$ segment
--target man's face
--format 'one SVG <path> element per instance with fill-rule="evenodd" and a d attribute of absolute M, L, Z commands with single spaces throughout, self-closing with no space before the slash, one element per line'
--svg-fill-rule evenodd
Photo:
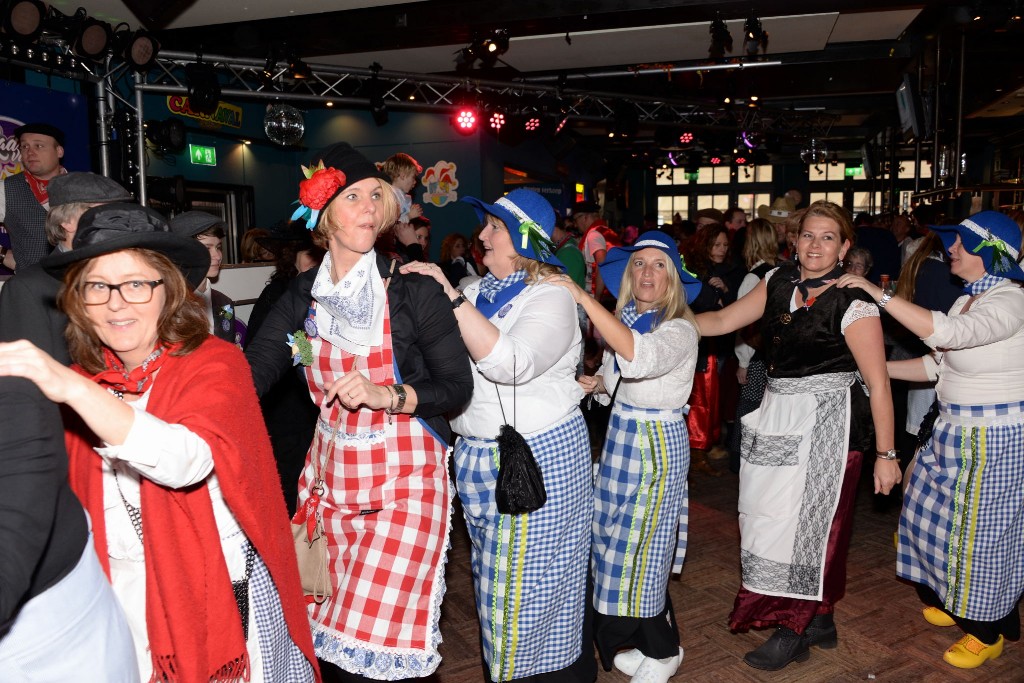
<path fill-rule="evenodd" d="M 729 230 L 733 232 L 747 226 L 747 219 L 745 213 L 738 211 L 733 213 L 732 220 L 725 223 L 725 225 Z"/>
<path fill-rule="evenodd" d="M 573 218 L 577 229 L 584 231 L 588 229 L 595 221 L 597 217 L 597 213 L 577 213 Z"/>
<path fill-rule="evenodd" d="M 46 180 L 56 175 L 65 151 L 52 136 L 34 133 L 25 133 L 19 137 L 19 148 L 21 155 L 22 166 L 33 175 L 41 179 Z"/>

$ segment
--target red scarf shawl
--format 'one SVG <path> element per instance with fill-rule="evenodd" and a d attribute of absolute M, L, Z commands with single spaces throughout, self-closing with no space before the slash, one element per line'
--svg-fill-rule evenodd
<path fill-rule="evenodd" d="M 209 444 L 225 502 L 265 563 L 279 593 L 289 634 L 317 670 L 287 514 L 268 437 L 262 419 L 249 368 L 239 348 L 211 336 L 199 349 L 185 356 L 166 355 L 150 396 L 147 412 L 169 423 L 185 425 Z M 174 491 L 142 478 L 140 488 L 146 572 L 146 619 L 155 680 L 181 682 L 250 680 L 249 662 L 237 609 L 207 486 L 200 484 Z M 93 449 L 98 439 L 79 422 L 67 422 L 66 436 L 71 485 L 91 516 L 97 553 L 108 576 L 109 566 L 104 516 L 101 460 Z"/>

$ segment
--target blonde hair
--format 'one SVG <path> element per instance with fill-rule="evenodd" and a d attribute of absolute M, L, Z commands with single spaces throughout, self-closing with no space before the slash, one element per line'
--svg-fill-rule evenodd
<path fill-rule="evenodd" d="M 562 274 L 562 270 L 556 266 L 523 256 L 517 253 L 511 261 L 513 270 L 525 270 L 527 274 L 526 281 L 527 285 L 535 284 L 540 281 L 549 276 Z M 487 214 L 487 218 L 489 218 L 494 225 L 508 231 L 508 227 L 504 221 L 498 217 L 491 214 Z"/>
<path fill-rule="evenodd" d="M 749 222 L 747 226 L 746 240 L 743 247 L 743 255 L 745 263 L 748 269 L 752 268 L 759 260 L 771 265 L 775 265 L 778 253 L 778 244 L 774 225 L 765 219 L 757 218 Z"/>
<path fill-rule="evenodd" d="M 652 309 L 661 313 L 656 317 L 655 328 L 662 323 L 673 319 L 682 318 L 691 324 L 697 332 L 698 340 L 701 334 L 694 315 L 686 301 L 686 295 L 678 271 L 667 253 L 663 252 L 666 257 L 668 283 L 665 294 L 652 304 Z M 620 283 L 618 299 L 616 305 L 616 316 L 621 318 L 621 313 L 628 304 L 634 300 L 631 272 L 633 260 L 630 256 L 630 261 L 625 269 Z"/>
<path fill-rule="evenodd" d="M 374 178 L 379 184 L 381 191 L 381 203 L 383 211 L 379 212 L 376 227 L 379 231 L 382 227 L 390 227 L 398 220 L 400 209 L 394 189 L 387 181 L 379 178 Z M 338 191 L 321 212 L 318 223 L 313 232 L 312 238 L 315 244 L 324 249 L 329 249 L 330 234 L 341 226 L 334 223 L 333 213 L 330 208 L 337 196 L 344 192 L 347 186 Z"/>
<path fill-rule="evenodd" d="M 399 152 L 393 155 L 378 165 L 379 170 L 385 174 L 393 181 L 406 173 L 412 172 L 415 176 L 423 172 L 423 168 L 414 158 L 407 154 Z"/>

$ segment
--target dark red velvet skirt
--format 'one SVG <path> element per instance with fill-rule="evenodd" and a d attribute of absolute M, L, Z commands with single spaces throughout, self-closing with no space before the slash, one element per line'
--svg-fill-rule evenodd
<path fill-rule="evenodd" d="M 736 597 L 733 610 L 729 618 L 730 629 L 734 631 L 745 631 L 752 628 L 763 628 L 783 626 L 802 634 L 815 615 L 833 613 L 835 605 L 845 594 L 847 556 L 852 533 L 854 506 L 858 482 L 862 465 L 862 453 L 858 451 L 849 451 L 839 502 L 831 525 L 826 552 L 822 601 L 772 596 L 755 593 L 741 587 Z"/>
<path fill-rule="evenodd" d="M 712 354 L 708 359 L 706 371 L 694 375 L 692 391 L 688 402 L 690 407 L 687 417 L 687 426 L 689 434 L 690 448 L 709 449 L 720 441 L 721 427 L 719 404 L 719 382 L 717 358 Z"/>

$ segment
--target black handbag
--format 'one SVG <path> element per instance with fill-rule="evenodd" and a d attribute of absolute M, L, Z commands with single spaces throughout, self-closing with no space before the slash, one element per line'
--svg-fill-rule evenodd
<path fill-rule="evenodd" d="M 525 438 L 511 425 L 507 423 L 499 391 L 498 393 L 499 405 L 506 423 L 501 426 L 497 441 L 499 457 L 499 470 L 496 482 L 495 498 L 499 513 L 516 515 L 536 511 L 546 503 L 546 494 L 542 473 Z M 513 399 L 515 408 L 515 384 L 513 384 Z M 515 361 L 513 375 L 515 374 Z"/>

